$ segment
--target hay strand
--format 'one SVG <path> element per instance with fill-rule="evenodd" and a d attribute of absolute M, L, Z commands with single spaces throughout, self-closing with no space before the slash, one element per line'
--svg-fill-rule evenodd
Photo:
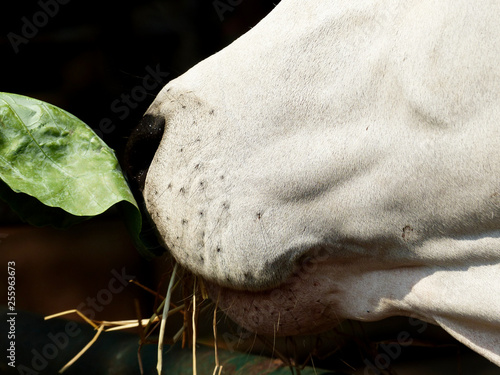
<path fill-rule="evenodd" d="M 60 375 L 61 374 L 67 369 L 83 355 L 93 344 L 97 339 L 103 330 L 104 326 L 105 325 L 100 325 L 96 334 L 88 344 L 60 370 L 59 371 Z"/>
<path fill-rule="evenodd" d="M 174 266 L 170 280 L 166 296 L 164 302 L 162 319 L 161 320 L 159 337 L 158 348 L 158 352 L 157 367 L 158 375 L 161 375 L 162 370 L 163 358 L 163 345 L 165 329 L 169 310 L 171 296 L 175 278 L 175 276 L 177 269 L 177 262 Z"/>
<path fill-rule="evenodd" d="M 214 370 L 213 375 L 220 375 L 222 371 L 222 366 L 220 366 L 218 354 L 217 335 L 217 313 L 219 298 L 219 296 L 218 296 L 214 310 L 213 317 L 213 328 L 214 344 L 215 362 L 215 366 Z"/>
<path fill-rule="evenodd" d="M 48 316 L 44 317 L 44 320 L 47 320 L 66 315 L 73 313 L 77 314 L 89 324 L 95 328 L 96 330 L 100 327 L 96 324 L 77 309 L 70 309 L 72 310 L 68 310 L 58 313 Z"/>
<path fill-rule="evenodd" d="M 193 302 L 192 323 L 192 340 L 193 340 L 192 344 L 193 350 L 192 349 L 193 357 L 193 375 L 197 375 L 196 351 L 196 291 L 197 293 L 196 287 L 196 283 L 197 279 L 195 276 L 194 280 L 193 291 L 192 304 Z"/>

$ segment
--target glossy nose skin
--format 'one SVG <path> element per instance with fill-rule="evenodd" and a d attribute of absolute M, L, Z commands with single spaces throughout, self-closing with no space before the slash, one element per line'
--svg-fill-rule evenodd
<path fill-rule="evenodd" d="M 166 249 L 158 235 L 156 228 L 145 207 L 144 200 L 142 195 L 148 170 L 162 139 L 163 134 L 165 127 L 165 118 L 162 116 L 154 116 L 146 113 L 139 124 L 133 131 L 127 143 L 125 150 L 123 167 L 128 176 L 128 180 L 133 193 L 139 205 L 142 215 L 142 229 L 140 234 L 140 238 L 143 246 L 147 248 L 146 257 L 157 256 L 163 254 Z"/>
<path fill-rule="evenodd" d="M 148 170 L 161 141 L 165 127 L 165 118 L 162 116 L 157 116 L 145 114 L 138 126 L 133 131 L 126 145 L 124 159 L 124 167 L 128 176 L 131 187 L 135 194 L 138 192 L 142 193 L 146 177 Z"/>

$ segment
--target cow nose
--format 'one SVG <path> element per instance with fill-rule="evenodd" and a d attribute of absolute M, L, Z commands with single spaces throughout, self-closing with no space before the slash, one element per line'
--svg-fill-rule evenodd
<path fill-rule="evenodd" d="M 165 126 L 165 117 L 148 114 L 145 114 L 137 127 L 133 131 L 126 145 L 124 159 L 124 167 L 129 178 L 129 182 L 133 190 L 143 192 L 145 181 L 148 170 L 161 141 Z"/>

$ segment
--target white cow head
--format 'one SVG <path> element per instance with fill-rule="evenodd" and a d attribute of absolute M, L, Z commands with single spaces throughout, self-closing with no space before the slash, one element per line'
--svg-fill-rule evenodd
<path fill-rule="evenodd" d="M 441 326 L 464 343 L 500 366 L 500 21 L 500 2 L 440 1 L 363 1 L 359 0 L 315 1 L 284 0 L 263 21 L 235 42 L 166 85 L 151 106 L 131 144 L 145 143 L 153 161 L 136 158 L 143 164 L 144 200 L 161 238 L 178 262 L 207 281 L 211 294 L 234 320 L 255 332 L 297 335 L 327 329 L 343 318 L 371 321 L 395 315 L 414 316 Z M 159 147 L 147 144 L 150 134 L 160 134 L 164 131 Z"/>

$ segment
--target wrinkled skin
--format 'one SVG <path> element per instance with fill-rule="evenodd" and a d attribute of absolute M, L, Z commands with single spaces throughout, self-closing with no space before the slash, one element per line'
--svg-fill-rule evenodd
<path fill-rule="evenodd" d="M 441 326 L 459 340 L 500 366 L 500 97 L 500 3 L 456 1 L 315 1 L 284 0 L 260 23 L 237 41 L 168 84 L 153 102 L 137 132 L 131 137 L 130 152 L 140 165 L 132 168 L 141 181 L 146 206 L 161 238 L 178 262 L 207 281 L 210 292 L 229 316 L 248 329 L 262 333 L 299 334 L 323 331 L 345 318 L 369 321 L 397 315 L 412 316 Z M 150 165 L 133 146 L 142 143 L 154 156 Z"/>

